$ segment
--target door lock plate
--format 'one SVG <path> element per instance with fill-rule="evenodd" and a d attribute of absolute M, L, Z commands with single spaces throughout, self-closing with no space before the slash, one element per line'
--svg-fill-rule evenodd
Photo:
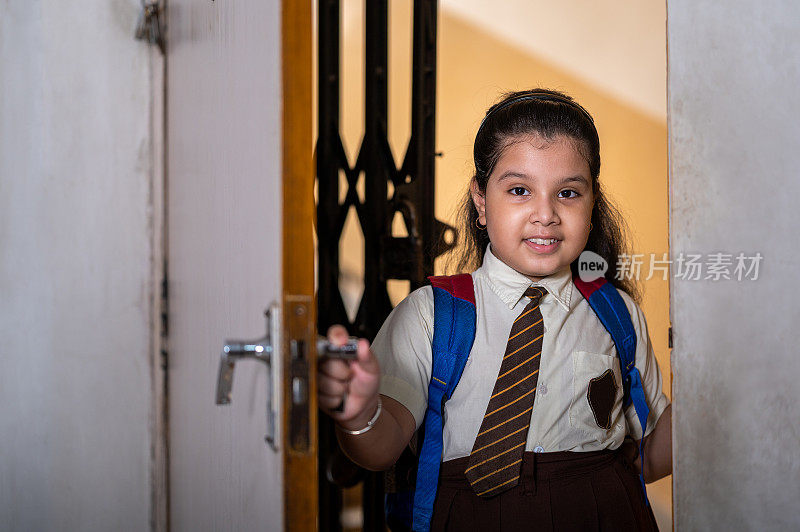
<path fill-rule="evenodd" d="M 289 355 L 289 381 L 291 385 L 289 396 L 288 444 L 293 451 L 304 453 L 309 451 L 310 445 L 311 402 L 309 397 L 311 364 L 311 349 L 315 348 L 316 335 L 311 313 L 312 309 L 313 299 L 307 296 L 286 296 L 287 313 L 286 313 Z"/>

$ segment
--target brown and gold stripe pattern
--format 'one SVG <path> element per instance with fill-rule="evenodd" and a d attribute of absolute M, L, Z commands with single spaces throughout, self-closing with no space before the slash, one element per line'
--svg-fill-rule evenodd
<path fill-rule="evenodd" d="M 544 326 L 539 301 L 547 291 L 541 287 L 529 287 L 524 294 L 531 300 L 512 326 L 504 357 L 478 434 L 473 447 L 465 474 L 477 495 L 490 498 L 516 485 L 519 479 L 521 462 L 530 423 L 539 371 Z"/>

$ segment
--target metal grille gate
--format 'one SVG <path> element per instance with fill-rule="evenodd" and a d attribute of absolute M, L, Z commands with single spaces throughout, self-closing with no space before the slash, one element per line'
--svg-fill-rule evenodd
<path fill-rule="evenodd" d="M 316 148 L 318 196 L 317 215 L 318 259 L 318 328 L 323 332 L 334 323 L 344 324 L 351 334 L 372 340 L 392 308 L 385 282 L 390 279 L 409 280 L 411 291 L 425 284 L 425 275 L 432 275 L 435 257 L 450 250 L 456 240 L 455 229 L 435 219 L 434 200 L 437 2 L 433 0 L 415 0 L 413 10 L 413 50 L 411 130 L 407 149 L 401 165 L 397 166 L 388 142 L 388 0 L 365 0 L 365 118 L 363 138 L 355 163 L 351 165 L 344 150 L 340 132 L 340 0 L 320 0 L 318 6 L 318 136 Z M 330 419 L 320 415 L 319 446 L 320 530 L 342 530 L 339 518 L 342 504 L 341 487 L 363 479 L 364 530 L 383 530 L 383 474 L 363 472 L 349 464 L 338 448 Z M 364 290 L 354 322 L 349 321 L 339 287 L 340 264 L 339 243 L 350 208 L 355 209 L 364 238 Z M 399 211 L 409 234 L 404 237 L 391 236 L 392 220 Z M 344 201 L 339 203 L 339 171 L 345 174 L 348 189 Z M 364 180 L 364 201 L 360 201 L 355 188 L 362 173 Z M 451 231 L 450 245 L 443 242 L 444 231 Z M 395 187 L 392 197 L 387 197 L 389 182 Z"/>

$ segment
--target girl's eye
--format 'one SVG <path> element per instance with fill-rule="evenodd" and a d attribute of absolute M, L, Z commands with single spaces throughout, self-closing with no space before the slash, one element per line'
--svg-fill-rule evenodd
<path fill-rule="evenodd" d="M 579 195 L 576 191 L 572 190 L 563 190 L 558 194 L 571 193 L 575 195 L 567 196 L 558 196 L 560 197 L 573 198 L 578 196 Z"/>
<path fill-rule="evenodd" d="M 514 187 L 509 191 L 514 195 L 526 195 L 527 191 L 527 189 L 523 187 L 517 186 L 519 187 Z"/>

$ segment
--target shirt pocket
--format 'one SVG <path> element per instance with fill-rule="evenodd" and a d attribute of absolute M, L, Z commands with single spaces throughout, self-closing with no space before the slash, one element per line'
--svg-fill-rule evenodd
<path fill-rule="evenodd" d="M 574 351 L 572 356 L 573 366 L 573 375 L 572 398 L 569 410 L 569 420 L 571 427 L 581 431 L 600 443 L 604 443 L 620 432 L 625 432 L 622 422 L 622 398 L 623 392 L 620 371 L 620 362 L 616 355 L 602 354 L 584 351 Z"/>

